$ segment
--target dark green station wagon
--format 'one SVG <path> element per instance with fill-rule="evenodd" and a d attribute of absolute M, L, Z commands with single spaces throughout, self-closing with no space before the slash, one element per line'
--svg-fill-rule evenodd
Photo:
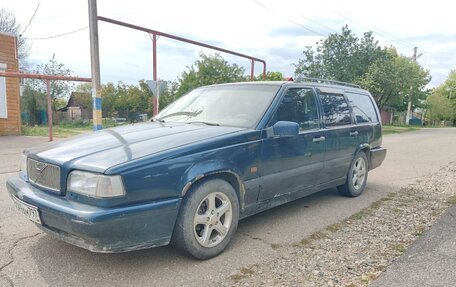
<path fill-rule="evenodd" d="M 382 148 L 382 130 L 379 112 L 369 92 L 351 84 L 309 78 L 306 82 L 258 82 L 225 84 L 198 88 L 168 106 L 149 123 L 127 125 L 40 146 L 25 151 L 19 177 L 10 178 L 7 183 L 8 190 L 18 209 L 47 233 L 67 242 L 95 252 L 121 252 L 164 245 L 174 242 L 177 247 L 199 259 L 211 258 L 224 250 L 235 233 L 239 220 L 259 212 L 330 187 L 337 187 L 341 194 L 352 197 L 359 196 L 365 188 L 369 171 L 379 166 L 386 156 L 386 149 Z"/>

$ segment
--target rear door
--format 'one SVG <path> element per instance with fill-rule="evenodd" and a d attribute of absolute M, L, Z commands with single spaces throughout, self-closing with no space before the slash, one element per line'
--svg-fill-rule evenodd
<path fill-rule="evenodd" d="M 358 133 L 353 123 L 353 119 L 351 110 L 343 91 L 338 89 L 321 88 L 317 89 L 323 112 L 323 120 L 325 127 L 326 148 L 325 155 L 325 170 L 324 174 L 320 179 L 321 184 L 330 182 L 346 176 L 357 145 L 357 137 Z"/>
<path fill-rule="evenodd" d="M 345 94 L 352 108 L 356 124 L 356 129 L 358 133 L 357 137 L 357 141 L 358 145 L 365 144 L 371 144 L 375 136 L 373 135 L 375 134 L 374 129 L 380 125 L 377 113 L 372 100 L 370 96 L 366 94 L 357 93 L 351 92 L 346 92 Z"/>
<path fill-rule="evenodd" d="M 286 91 L 277 110 L 270 120 L 267 126 L 270 127 L 279 121 L 287 121 L 298 122 L 300 129 L 299 135 L 292 137 L 276 137 L 272 136 L 265 139 L 262 144 L 261 165 L 261 189 L 259 197 L 259 201 L 264 201 L 280 195 L 310 189 L 316 185 L 324 167 L 324 159 L 325 143 L 322 131 L 320 127 L 320 118 L 315 93 L 313 89 L 309 87 L 303 87 L 299 88 L 293 87 Z"/>

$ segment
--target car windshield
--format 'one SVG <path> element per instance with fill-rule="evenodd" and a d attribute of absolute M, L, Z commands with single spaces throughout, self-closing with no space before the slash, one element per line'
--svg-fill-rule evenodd
<path fill-rule="evenodd" d="M 167 107 L 157 115 L 156 119 L 161 121 L 193 123 L 251 128 L 255 127 L 270 104 L 280 87 L 279 85 L 247 85 L 226 85 L 205 87 L 194 90 L 189 93 Z"/>

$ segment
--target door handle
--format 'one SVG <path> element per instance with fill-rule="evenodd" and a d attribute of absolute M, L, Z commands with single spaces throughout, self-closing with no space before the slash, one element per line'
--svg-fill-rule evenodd
<path fill-rule="evenodd" d="M 354 136 L 358 135 L 358 131 L 351 131 L 350 134 L 350 136 Z"/>
<path fill-rule="evenodd" d="M 320 136 L 318 137 L 314 137 L 313 140 L 314 143 L 320 142 L 325 140 L 325 137 L 324 136 Z"/>

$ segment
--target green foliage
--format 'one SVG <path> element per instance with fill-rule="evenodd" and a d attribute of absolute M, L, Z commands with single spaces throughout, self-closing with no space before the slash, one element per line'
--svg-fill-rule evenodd
<path fill-rule="evenodd" d="M 30 86 L 25 86 L 21 100 L 21 111 L 29 114 L 30 118 L 29 124 L 31 125 L 42 124 L 38 121 L 40 121 L 39 113 L 47 110 L 47 106 L 46 95 L 40 91 L 34 90 Z"/>
<path fill-rule="evenodd" d="M 199 58 L 191 67 L 187 67 L 187 71 L 184 71 L 178 80 L 179 86 L 177 90 L 177 95 L 180 96 L 198 87 L 207 85 L 225 83 L 242 81 L 246 81 L 244 75 L 245 69 L 235 64 L 231 65 L 218 54 L 212 55 L 206 55 L 201 53 Z"/>
<path fill-rule="evenodd" d="M 284 77 L 282 73 L 281 72 L 267 71 L 266 75 L 266 79 L 264 79 L 266 81 L 283 81 L 284 79 Z M 262 73 L 255 77 L 256 82 L 257 81 L 263 81 L 263 73 L 262 75 Z"/>
<path fill-rule="evenodd" d="M 295 67 L 295 77 L 307 77 L 331 79 L 348 82 L 354 82 L 363 75 L 365 74 L 370 64 L 386 56 L 386 49 L 380 47 L 370 32 L 364 33 L 363 38 L 357 38 L 347 26 L 344 26 L 340 34 L 338 33 L 331 34 L 325 39 L 318 42 L 316 48 L 308 47 L 303 51 L 304 58 L 299 60 Z"/>
<path fill-rule="evenodd" d="M 392 107 L 399 111 L 406 111 L 409 94 L 413 95 L 412 99 L 413 107 L 422 107 L 425 99 L 429 93 L 424 87 L 430 82 L 429 72 L 407 57 L 398 54 L 394 48 L 382 48 L 374 38 L 371 32 L 364 33 L 362 38 L 356 37 L 347 26 L 343 26 L 341 33 L 330 34 L 327 38 L 318 42 L 316 48 L 308 47 L 303 51 L 303 57 L 295 66 L 295 77 L 309 77 L 331 79 L 359 84 L 370 91 L 373 95 L 380 109 L 386 106 Z"/>
<path fill-rule="evenodd" d="M 92 87 L 91 83 L 81 83 L 77 85 L 76 90 L 78 92 L 91 94 L 92 92 Z"/>
<path fill-rule="evenodd" d="M 421 66 L 402 55 L 397 54 L 395 49 L 391 48 L 387 50 L 387 56 L 371 64 L 364 75 L 359 79 L 356 82 L 370 91 L 373 95 L 380 109 L 386 106 L 392 107 L 399 111 L 406 111 L 408 100 L 411 93 L 413 95 L 412 100 L 413 107 L 422 107 L 424 101 L 428 94 L 425 87 L 430 80 L 429 71 L 424 70 Z"/>
<path fill-rule="evenodd" d="M 453 126 L 456 122 L 456 70 L 452 70 L 449 75 L 445 82 L 438 87 L 433 91 L 431 96 L 429 96 L 427 100 L 428 106 L 428 116 L 429 120 L 435 124 L 441 121 L 453 121 Z"/>
<path fill-rule="evenodd" d="M 163 109 L 171 103 L 175 101 L 179 96 L 177 92 L 179 87 L 179 86 L 178 82 L 174 81 L 167 81 L 167 86 L 166 90 L 161 92 L 159 99 L 159 104 L 160 110 Z"/>
<path fill-rule="evenodd" d="M 56 61 L 54 53 L 52 58 L 46 63 L 37 65 L 35 69 L 34 68 L 34 73 L 41 74 L 49 75 L 66 76 L 70 76 L 72 72 L 70 69 L 66 68 L 64 64 Z M 51 87 L 51 98 L 53 102 L 53 109 L 60 107 L 62 103 L 58 99 L 64 98 L 69 96 L 71 90 L 73 89 L 74 85 L 72 82 L 64 81 L 50 81 Z M 36 79 L 26 79 L 26 84 L 29 88 L 46 94 L 47 90 L 45 81 Z"/>

